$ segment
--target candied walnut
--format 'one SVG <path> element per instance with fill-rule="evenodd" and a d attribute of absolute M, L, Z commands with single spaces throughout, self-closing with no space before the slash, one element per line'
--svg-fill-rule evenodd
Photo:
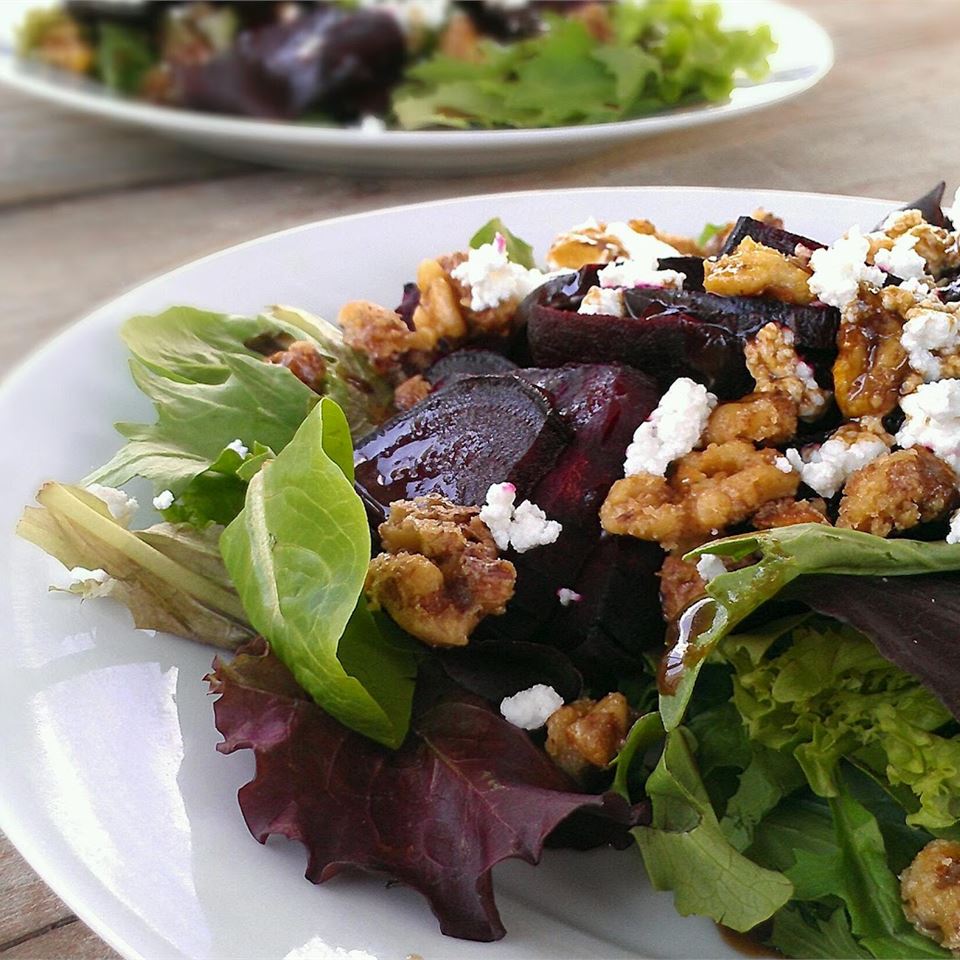
<path fill-rule="evenodd" d="M 451 16 L 446 27 L 441 34 L 438 43 L 439 51 L 444 55 L 457 60 L 468 62 L 480 62 L 483 57 L 480 45 L 481 36 L 472 19 L 468 14 L 458 11 Z"/>
<path fill-rule="evenodd" d="M 452 275 L 455 268 L 467 259 L 467 253 L 456 253 L 439 257 L 436 262 L 443 271 L 445 278 L 451 287 L 457 300 L 458 311 L 466 328 L 465 333 L 470 336 L 479 335 L 507 335 L 511 330 L 519 299 L 510 298 L 494 307 L 476 311 L 471 306 L 473 295 L 470 286 L 459 281 Z"/>
<path fill-rule="evenodd" d="M 466 259 L 466 254 L 451 254 L 440 258 L 423 260 L 420 264 L 417 273 L 417 285 L 420 291 L 420 299 L 412 318 L 414 328 L 424 341 L 418 345 L 418 349 L 433 349 L 440 340 L 455 341 L 465 336 L 468 331 L 459 300 L 463 293 L 449 274 L 455 267 Z"/>
<path fill-rule="evenodd" d="M 705 584 L 698 571 L 696 563 L 683 560 L 681 551 L 667 555 L 658 574 L 660 581 L 660 598 L 664 619 L 670 622 L 676 621 L 687 607 L 696 600 L 705 595 Z"/>
<path fill-rule="evenodd" d="M 612 761 L 622 745 L 631 724 L 632 716 L 628 702 L 622 693 L 614 692 L 608 694 L 599 701 L 582 699 L 560 708 L 547 719 L 546 751 L 558 766 L 575 779 L 580 779 L 592 768 L 603 768 Z"/>
<path fill-rule="evenodd" d="M 795 400 L 784 394 L 768 392 L 750 394 L 736 401 L 721 404 L 714 409 L 706 426 L 704 437 L 705 443 L 723 443 L 733 440 L 746 440 L 758 443 L 780 444 L 789 441 L 796 434 L 798 422 L 798 408 Z"/>
<path fill-rule="evenodd" d="M 830 392 L 817 385 L 813 369 L 799 358 L 794 345 L 795 339 L 792 331 L 772 322 L 763 327 L 744 346 L 746 366 L 756 382 L 756 392 L 780 394 L 790 398 L 797 404 L 799 418 L 812 421 L 821 415 L 829 404 Z"/>
<path fill-rule="evenodd" d="M 287 348 L 276 352 L 267 358 L 267 362 L 287 367 L 299 380 L 318 393 L 322 393 L 326 374 L 326 360 L 315 346 L 307 341 L 293 341 Z"/>
<path fill-rule="evenodd" d="M 790 498 L 772 501 L 761 507 L 753 517 L 751 522 L 756 529 L 769 529 L 806 523 L 816 523 L 831 525 L 826 513 L 826 502 L 820 498 L 809 500 L 794 500 Z"/>
<path fill-rule="evenodd" d="M 914 209 L 896 212 L 884 224 L 882 230 L 867 235 L 871 245 L 869 259 L 873 260 L 880 249 L 892 249 L 896 240 L 904 235 L 915 236 L 917 241 L 913 249 L 926 262 L 928 272 L 936 276 L 960 266 L 960 252 L 956 240 L 956 235 L 924 221 L 920 211 Z"/>
<path fill-rule="evenodd" d="M 383 607 L 401 627 L 430 646 L 453 647 L 466 645 L 473 630 L 484 616 L 502 614 L 515 589 L 516 572 L 512 563 L 500 559 L 491 533 L 479 518 L 479 508 L 455 505 L 435 494 L 391 504 L 389 519 L 378 527 L 383 551 L 371 561 L 365 585 L 366 594 L 374 608 Z"/>
<path fill-rule="evenodd" d="M 957 479 L 951 467 L 922 446 L 882 455 L 856 472 L 847 480 L 840 503 L 837 525 L 885 537 L 894 531 L 906 530 L 921 523 L 940 519 L 960 502 L 956 486 Z"/>
<path fill-rule="evenodd" d="M 547 261 L 551 269 L 566 269 L 577 270 L 588 264 L 601 263 L 607 264 L 621 258 L 628 258 L 629 252 L 617 232 L 608 232 L 608 224 L 589 220 L 584 224 L 558 235 L 554 240 L 547 254 Z M 626 226 L 635 233 L 653 237 L 667 244 L 682 254 L 699 255 L 699 245 L 692 239 L 659 231 L 652 222 L 642 219 L 634 219 L 627 222 Z"/>
<path fill-rule="evenodd" d="M 422 375 L 416 375 L 407 379 L 396 388 L 394 394 L 394 404 L 397 409 L 403 411 L 411 408 L 429 395 L 432 389 L 431 384 Z"/>
<path fill-rule="evenodd" d="M 730 441 L 723 444 L 710 444 L 705 450 L 685 455 L 677 462 L 669 479 L 642 473 L 619 480 L 613 485 L 600 511 L 602 527 L 610 533 L 631 535 L 644 540 L 656 541 L 668 549 L 716 535 L 728 526 L 749 519 L 765 502 L 795 495 L 800 479 L 794 470 L 786 474 L 775 465 L 781 455 L 774 449 L 756 449 L 746 441 Z"/>
<path fill-rule="evenodd" d="M 925 846 L 900 876 L 902 901 L 905 916 L 918 932 L 934 940 L 955 953 L 960 950 L 960 842 L 935 838 Z"/>
<path fill-rule="evenodd" d="M 93 48 L 83 37 L 80 25 L 69 17 L 54 14 L 50 22 L 45 25 L 37 45 L 30 50 L 30 55 L 54 67 L 77 74 L 87 74 L 94 64 L 95 55 Z"/>
<path fill-rule="evenodd" d="M 715 261 L 704 260 L 704 287 L 708 292 L 724 296 L 765 296 L 795 304 L 807 304 L 814 300 L 807 282 L 813 271 L 798 257 L 789 257 L 778 251 L 757 242 L 748 236 L 739 243 L 735 250 Z"/>
<path fill-rule="evenodd" d="M 574 7 L 569 14 L 570 19 L 578 20 L 584 24 L 591 36 L 602 43 L 607 43 L 614 39 L 615 33 L 608 8 L 606 3 L 590 2 L 579 6 Z"/>
<path fill-rule="evenodd" d="M 359 300 L 349 302 L 340 309 L 337 322 L 343 331 L 345 343 L 367 355 L 376 370 L 381 373 L 393 371 L 403 354 L 416 347 L 418 340 L 399 314 L 369 301 Z"/>
<path fill-rule="evenodd" d="M 881 296 L 873 294 L 865 294 L 844 309 L 837 339 L 838 355 L 833 367 L 834 387 L 838 406 L 846 418 L 854 419 L 866 416 L 884 416 L 897 408 L 903 383 L 910 373 L 908 356 L 900 342 L 903 320 L 898 314 L 883 307 Z"/>

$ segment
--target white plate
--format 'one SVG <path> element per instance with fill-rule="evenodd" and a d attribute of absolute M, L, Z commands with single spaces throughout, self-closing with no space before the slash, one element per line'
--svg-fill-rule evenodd
<path fill-rule="evenodd" d="M 765 108 L 799 95 L 824 77 L 833 64 L 833 46 L 827 33 L 808 16 L 772 0 L 726 0 L 725 15 L 729 25 L 746 26 L 769 22 L 780 47 L 771 60 L 772 74 L 763 83 L 741 85 L 723 105 L 690 107 L 640 119 L 606 124 L 527 130 L 471 131 L 389 131 L 374 133 L 222 116 L 156 106 L 118 98 L 89 82 L 73 80 L 62 73 L 25 64 L 11 53 L 12 30 L 26 8 L 36 5 L 36 0 L 3 0 L 0 4 L 0 82 L 57 105 L 155 131 L 223 155 L 281 166 L 375 173 L 415 173 L 421 176 L 512 169 L 564 163 L 632 139 L 717 121 Z"/>
<path fill-rule="evenodd" d="M 855 222 L 870 228 L 893 206 L 882 201 L 760 191 L 677 188 L 613 188 L 494 195 L 404 207 L 311 224 L 228 249 L 138 287 L 77 323 L 24 364 L 0 389 L 0 474 L 4 479 L 0 528 L 0 622 L 6 624 L 0 684 L 0 826 L 45 879 L 92 928 L 128 958 L 279 958 L 318 935 L 335 947 L 366 950 L 381 960 L 400 960 L 414 953 L 426 958 L 734 957 L 708 921 L 679 919 L 668 896 L 653 894 L 646 885 L 638 852 L 548 853 L 538 869 L 512 862 L 496 870 L 496 888 L 508 935 L 498 947 L 441 938 L 425 901 L 413 892 L 370 877 L 340 877 L 318 888 L 303 879 L 305 859 L 301 846 L 280 840 L 260 847 L 246 831 L 236 800 L 236 791 L 253 773 L 250 753 L 220 756 L 204 681 L 214 651 L 189 642 L 133 630 L 127 611 L 110 601 L 80 602 L 46 590 L 56 564 L 11 533 L 22 508 L 44 479 L 77 480 L 108 457 L 120 443 L 110 424 L 151 414 L 130 380 L 117 329 L 128 316 L 181 304 L 250 314 L 274 302 L 298 305 L 329 317 L 351 297 L 393 304 L 420 258 L 461 247 L 477 226 L 498 214 L 542 253 L 553 234 L 592 215 L 605 218 L 647 217 L 671 232 L 697 233 L 705 221 L 722 222 L 761 205 L 784 216 L 790 230 L 829 241 Z"/>

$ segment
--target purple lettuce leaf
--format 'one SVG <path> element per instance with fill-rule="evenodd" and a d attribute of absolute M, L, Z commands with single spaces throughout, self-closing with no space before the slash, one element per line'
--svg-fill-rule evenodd
<path fill-rule="evenodd" d="M 225 739 L 217 748 L 223 753 L 252 748 L 256 757 L 256 777 L 239 791 L 239 804 L 252 835 L 263 844 L 274 833 L 303 842 L 308 852 L 307 878 L 319 884 L 350 867 L 386 874 L 417 889 L 428 899 L 445 935 L 483 941 L 497 940 L 505 934 L 494 900 L 491 869 L 508 857 L 538 863 L 548 835 L 575 813 L 590 813 L 629 827 L 647 808 L 631 809 L 618 794 L 582 795 L 525 733 L 507 723 L 482 700 L 438 677 L 421 685 L 409 735 L 399 750 L 392 751 L 343 727 L 308 699 L 263 640 L 256 640 L 230 664 L 217 660 L 210 678 L 212 692 L 221 694 L 214 707 L 216 724 Z"/>
<path fill-rule="evenodd" d="M 932 691 L 956 717 L 960 720 L 960 645 L 957 641 L 960 628 L 960 576 L 956 572 L 906 577 L 867 577 L 844 575 L 809 576 L 798 579 L 783 593 L 783 598 L 801 601 L 815 611 L 848 624 L 871 639 L 881 654 L 901 669 L 914 676 Z"/>

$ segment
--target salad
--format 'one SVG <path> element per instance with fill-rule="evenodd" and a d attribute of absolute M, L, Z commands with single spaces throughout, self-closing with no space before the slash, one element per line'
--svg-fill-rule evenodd
<path fill-rule="evenodd" d="M 657 890 L 672 890 L 678 912 L 705 916 L 794 957 L 946 957 L 960 949 L 960 690 L 956 638 L 960 601 L 960 233 L 942 208 L 943 184 L 865 233 L 856 225 L 830 244 L 790 232 L 762 209 L 688 238 L 641 219 L 577 224 L 555 238 L 538 267 L 532 248 L 497 219 L 482 226 L 462 248 L 421 262 L 393 308 L 361 299 L 344 304 L 335 324 L 285 305 L 248 318 L 179 307 L 124 323 L 133 381 L 156 406 L 155 423 L 117 425 L 126 442 L 112 460 L 77 484 L 44 483 L 18 530 L 70 569 L 70 592 L 124 602 L 136 623 L 222 648 L 208 677 L 222 752 L 253 750 L 257 774 L 238 794 L 243 816 L 257 841 L 279 833 L 308 848 L 307 878 L 319 884 L 350 865 L 385 875 L 421 891 L 446 935 L 482 941 L 503 937 L 490 871 L 506 857 L 538 862 L 545 844 L 631 850 Z M 136 530 L 137 505 L 121 487 L 133 481 L 151 483 L 159 522 Z"/>
<path fill-rule="evenodd" d="M 169 106 L 268 119 L 359 126 L 365 130 L 396 129 L 545 127 L 624 120 L 690 104 L 725 101 L 738 81 L 759 82 L 768 72 L 767 57 L 776 49 L 768 27 L 737 31 L 721 26 L 721 6 L 686 0 L 644 0 L 640 2 L 527 2 L 523 0 L 340 0 L 336 2 L 243 2 L 68 0 L 63 5 L 31 12 L 20 30 L 20 55 L 97 81 L 114 92 Z"/>

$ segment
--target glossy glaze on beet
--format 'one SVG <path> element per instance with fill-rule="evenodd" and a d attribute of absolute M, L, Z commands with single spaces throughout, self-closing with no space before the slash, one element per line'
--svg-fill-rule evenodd
<path fill-rule="evenodd" d="M 391 502 L 437 492 L 460 505 L 481 505 L 491 484 L 510 480 L 518 487 L 518 498 L 528 497 L 539 480 L 552 468 L 572 436 L 543 390 L 512 376 L 482 376 L 462 379 L 432 394 L 405 413 L 398 415 L 361 440 L 355 451 L 356 485 L 374 521 L 382 520 Z"/>

